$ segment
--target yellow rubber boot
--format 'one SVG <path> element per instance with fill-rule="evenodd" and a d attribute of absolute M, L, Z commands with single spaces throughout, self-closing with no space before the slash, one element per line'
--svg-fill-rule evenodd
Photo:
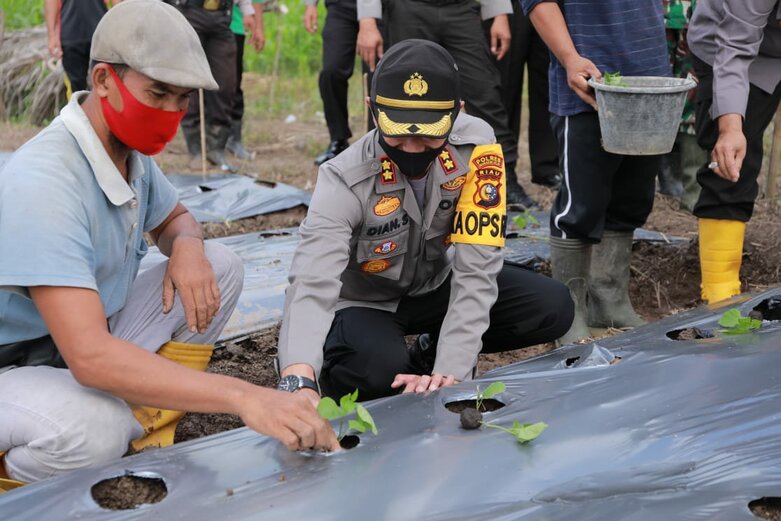
<path fill-rule="evenodd" d="M 140 450 L 147 447 L 163 447 L 173 444 L 175 429 L 185 412 L 161 409 L 154 407 L 132 405 L 131 407 L 134 415 L 144 429 L 146 435 L 133 441 L 132 445 L 135 450 Z M 203 372 L 207 367 L 212 355 L 213 345 L 205 345 L 189 344 L 171 341 L 162 346 L 158 352 L 160 356 L 184 366 Z"/>
<path fill-rule="evenodd" d="M 19 487 L 26 485 L 26 483 L 21 481 L 15 480 L 10 478 L 5 470 L 4 461 L 5 452 L 0 452 L 0 494 L 4 493 Z"/>
<path fill-rule="evenodd" d="M 701 273 L 701 291 L 702 299 L 710 304 L 721 301 L 741 293 L 741 286 L 739 278 L 742 257 L 745 228 L 745 222 L 730 220 L 699 218 L 699 249 Z"/>

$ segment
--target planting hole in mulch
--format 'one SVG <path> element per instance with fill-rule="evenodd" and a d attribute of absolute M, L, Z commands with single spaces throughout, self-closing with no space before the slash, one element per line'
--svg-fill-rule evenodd
<path fill-rule="evenodd" d="M 755 306 L 749 316 L 756 319 L 761 320 L 776 321 L 781 320 L 781 296 L 775 296 L 764 300 L 759 305 Z"/>
<path fill-rule="evenodd" d="M 710 331 L 694 327 L 687 328 L 670 331 L 666 335 L 668 338 L 679 341 L 689 341 L 693 340 L 713 338 L 714 334 Z"/>
<path fill-rule="evenodd" d="M 130 510 L 144 504 L 152 504 L 160 502 L 167 494 L 167 488 L 163 479 L 133 475 L 125 475 L 120 477 L 110 478 L 99 482 L 92 487 L 91 492 L 93 498 L 100 507 L 111 510 Z"/>
<path fill-rule="evenodd" d="M 749 502 L 748 507 L 755 516 L 759 518 L 771 521 L 781 521 L 781 498 L 777 497 L 764 497 L 759 499 Z"/>
<path fill-rule="evenodd" d="M 459 414 L 466 408 L 476 409 L 476 399 L 470 399 L 468 400 L 459 400 L 446 403 L 445 406 L 449 411 L 454 413 Z M 482 401 L 480 412 L 489 412 L 498 410 L 505 406 L 505 404 L 498 400 L 491 398 Z"/>
<path fill-rule="evenodd" d="M 580 360 L 580 356 L 574 356 L 576 357 L 571 357 L 566 359 L 565 361 L 565 365 L 567 368 L 571 367 Z"/>
<path fill-rule="evenodd" d="M 360 438 L 356 435 L 345 435 L 339 442 L 341 447 L 346 450 L 354 448 L 360 443 Z"/>

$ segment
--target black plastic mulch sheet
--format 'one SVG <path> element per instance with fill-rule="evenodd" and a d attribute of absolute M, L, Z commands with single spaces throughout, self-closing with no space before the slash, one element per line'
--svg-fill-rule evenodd
<path fill-rule="evenodd" d="M 213 240 L 224 244 L 237 253 L 243 260 L 245 272 L 244 288 L 235 310 L 220 337 L 222 341 L 237 338 L 272 326 L 281 319 L 284 303 L 284 293 L 288 284 L 287 277 L 294 251 L 300 239 L 297 227 L 260 233 L 251 233 Z M 508 260 L 531 267 L 541 260 L 548 259 L 550 254 L 547 238 L 548 225 L 541 214 L 540 225 L 518 232 L 511 232 L 505 250 L 505 256 Z M 665 237 L 658 233 L 638 229 L 636 237 L 654 241 L 679 242 L 683 239 Z M 164 259 L 156 248 L 150 248 L 150 252 L 142 261 L 141 270 Z"/>
<path fill-rule="evenodd" d="M 68 519 L 94 520 L 147 519 L 229 520 L 354 519 L 401 520 L 530 520 L 563 521 L 753 520 L 747 503 L 763 496 L 781 495 L 781 320 L 781 291 L 781 287 L 749 299 L 738 298 L 718 308 L 693 310 L 624 334 L 590 344 L 566 346 L 546 355 L 492 371 L 476 382 L 465 382 L 425 395 L 402 395 L 366 403 L 379 429 L 378 436 L 361 435 L 357 448 L 332 454 L 290 453 L 279 443 L 245 428 L 154 451 L 148 451 L 99 468 L 82 470 L 0 495 L 0 511 L 5 519 L 40 521 Z M 515 421 L 548 423 L 548 431 L 524 446 L 506 434 L 493 429 L 461 430 L 457 415 L 446 410 L 445 403 L 473 397 L 476 385 L 493 381 L 503 381 L 508 388 L 497 397 L 506 407 L 486 414 L 484 420 L 508 427 Z M 92 501 L 89 488 L 100 480 L 128 474 L 162 478 L 169 492 L 161 502 L 122 512 L 103 511 Z M 776 321 L 765 321 L 756 333 L 677 342 L 667 335 L 692 326 L 713 334 L 721 313 L 736 305 L 744 314 L 776 298 Z"/>
<path fill-rule="evenodd" d="M 287 209 L 303 204 L 308 206 L 311 200 L 311 193 L 283 183 L 272 183 L 259 180 L 244 175 L 212 174 L 204 178 L 200 176 L 171 174 L 166 177 L 178 189 L 180 200 L 199 222 L 222 222 L 240 219 Z"/>

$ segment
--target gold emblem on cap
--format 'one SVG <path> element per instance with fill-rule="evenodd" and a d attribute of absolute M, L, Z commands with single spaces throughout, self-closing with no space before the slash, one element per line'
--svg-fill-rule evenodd
<path fill-rule="evenodd" d="M 416 72 L 411 75 L 411 78 L 404 83 L 404 92 L 409 96 L 422 96 L 426 94 L 428 90 L 428 83 L 421 77 L 423 76 Z"/>
<path fill-rule="evenodd" d="M 377 122 L 382 133 L 386 136 L 413 136 L 417 135 L 434 136 L 445 136 L 450 129 L 452 124 L 450 113 L 446 113 L 438 121 L 431 123 L 418 123 L 398 122 L 392 121 L 384 111 L 378 109 L 378 115 Z"/>

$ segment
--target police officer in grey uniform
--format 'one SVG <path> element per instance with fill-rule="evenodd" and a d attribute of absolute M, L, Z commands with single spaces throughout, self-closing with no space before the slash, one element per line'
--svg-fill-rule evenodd
<path fill-rule="evenodd" d="M 441 46 L 426 40 L 406 40 L 391 48 L 380 61 L 372 83 L 370 105 L 378 126 L 337 157 L 321 166 L 309 213 L 301 226 L 302 240 L 293 258 L 279 345 L 282 388 L 293 391 L 303 388 L 316 401 L 318 379 L 323 393 L 334 398 L 358 389 L 362 401 L 400 392 L 432 390 L 472 377 L 478 353 L 508 350 L 553 340 L 567 330 L 573 318 L 573 305 L 565 286 L 546 277 L 503 262 L 502 249 L 506 227 L 504 159 L 489 124 L 461 112 L 459 77 L 453 58 Z M 404 335 L 426 333 L 435 339 L 425 357 L 406 347 Z"/>

